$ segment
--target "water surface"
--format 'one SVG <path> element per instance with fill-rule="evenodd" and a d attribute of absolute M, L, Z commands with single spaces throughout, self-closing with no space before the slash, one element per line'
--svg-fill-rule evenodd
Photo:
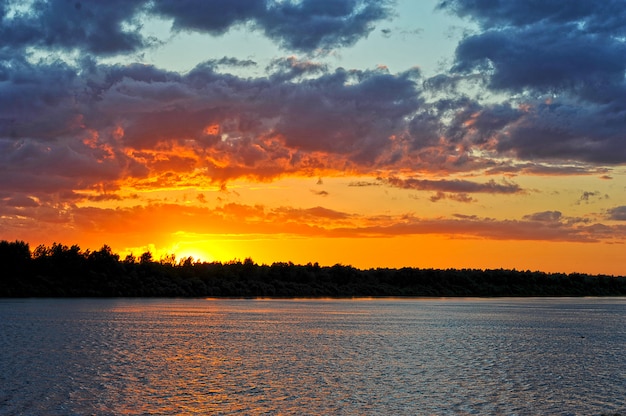
<path fill-rule="evenodd" d="M 64 299 L 0 300 L 0 415 L 235 414 L 334 414 L 342 415 L 385 414 L 599 414 L 626 410 L 626 298 L 574 299 L 434 299 L 288 300 L 147 299 Z"/>

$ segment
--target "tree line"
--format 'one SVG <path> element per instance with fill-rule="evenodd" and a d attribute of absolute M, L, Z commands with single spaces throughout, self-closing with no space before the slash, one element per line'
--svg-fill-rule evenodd
<path fill-rule="evenodd" d="M 626 296 L 626 277 L 575 273 L 570 274 L 500 269 L 489 270 L 469 269 L 375 268 L 363 270 L 346 265 L 321 266 L 317 263 L 302 265 L 285 262 L 259 265 L 249 259 L 226 262 L 199 262 L 190 257 L 177 260 L 173 254 L 155 260 L 149 250 L 137 257 L 129 255 L 123 259 L 106 245 L 97 251 L 83 250 L 77 245 L 68 246 L 57 243 L 48 246 L 40 245 L 33 250 L 23 241 L 10 242 L 2 240 L 0 244 L 0 297 L 358 297 L 381 296 L 457 297 L 542 296 Z"/>

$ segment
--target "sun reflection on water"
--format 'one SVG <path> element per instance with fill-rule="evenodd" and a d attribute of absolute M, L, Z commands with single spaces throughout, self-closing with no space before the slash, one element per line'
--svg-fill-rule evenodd
<path fill-rule="evenodd" d="M 29 301 L 7 310 L 0 301 L 0 349 L 21 352 L 0 360 L 0 382 L 11 389 L 0 389 L 0 401 L 10 414 L 96 414 L 101 415 L 194 414 L 584 414 L 617 411 L 626 407 L 625 353 L 626 331 L 620 323 L 626 318 L 623 299 L 600 305 L 591 300 L 401 300 L 397 299 L 329 300 L 106 299 L 42 301 L 29 311 Z"/>

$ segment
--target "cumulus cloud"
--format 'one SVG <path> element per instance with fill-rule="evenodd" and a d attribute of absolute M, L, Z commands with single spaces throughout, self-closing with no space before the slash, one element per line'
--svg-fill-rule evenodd
<path fill-rule="evenodd" d="M 38 0 L 28 13 L 19 11 L 14 2 L 0 1 L 0 162 L 2 190 L 62 194 L 74 201 L 78 191 L 118 188 L 124 180 L 138 187 L 192 185 L 243 178 L 270 179 L 295 173 L 317 175 L 330 171 L 376 176 L 383 172 L 406 172 L 407 178 L 352 182 L 349 186 L 381 185 L 434 192 L 431 200 L 473 201 L 470 193 L 519 194 L 525 191 L 514 182 L 416 178 L 417 172 L 475 172 L 491 174 L 607 174 L 598 164 L 626 162 L 626 100 L 624 30 L 618 3 L 577 3 L 577 8 L 523 2 L 441 1 L 438 7 L 478 22 L 478 31 L 460 40 L 451 72 L 424 80 L 415 68 L 391 74 L 384 66 L 373 69 L 332 68 L 313 59 L 291 56 L 273 59 L 263 76 L 245 77 L 229 74 L 226 69 L 256 66 L 256 61 L 225 57 L 207 60 L 185 74 L 147 65 L 105 64 L 93 57 L 140 51 L 154 41 L 142 37 L 138 18 L 157 15 L 172 21 L 173 29 L 219 35 L 239 25 L 261 32 L 287 49 L 308 53 L 316 49 L 351 45 L 368 34 L 376 23 L 392 16 L 393 2 L 360 0 L 240 1 L 195 2 L 171 0 L 124 2 Z M 506 99 L 485 101 L 460 87 L 478 81 L 499 94 L 516 94 Z M 32 47 L 47 51 L 79 52 L 67 61 L 25 53 Z"/>
<path fill-rule="evenodd" d="M 124 52 L 130 52 L 150 45 L 151 40 L 143 38 L 140 33 L 141 25 L 138 20 L 138 14 L 145 6 L 147 2 L 139 1 L 112 0 L 107 2 L 95 1 L 74 1 L 58 0 L 36 1 L 28 12 L 14 10 L 15 2 L 4 0 L 0 4 L 0 36 L 3 46 L 7 47 L 23 48 L 31 46 L 54 49 L 79 49 L 91 53 L 106 55 Z"/>
<path fill-rule="evenodd" d="M 332 67 L 329 50 L 354 45 L 375 30 L 388 42 L 419 33 L 388 24 L 395 4 L 392 0 L 217 0 L 209 2 L 182 0 L 94 1 L 36 0 L 27 8 L 12 0 L 0 0 L 0 229 L 13 239 L 27 230 L 39 241 L 61 234 L 70 241 L 82 235 L 132 235 L 136 247 L 178 232 L 339 237 L 381 237 L 399 235 L 435 234 L 489 239 L 588 242 L 624 240 L 626 227 L 617 222 L 591 223 L 596 214 L 573 218 L 557 210 L 535 212 L 510 220 L 462 214 L 425 217 L 409 212 L 365 215 L 330 207 L 275 207 L 229 202 L 249 198 L 248 192 L 228 191 L 227 184 L 237 179 L 270 180 L 291 175 L 312 177 L 349 175 L 351 189 L 384 185 L 384 194 L 394 197 L 393 187 L 419 195 L 421 200 L 469 209 L 479 195 L 512 196 L 527 195 L 527 190 L 509 178 L 518 175 L 595 175 L 609 180 L 620 172 L 606 165 L 626 163 L 626 22 L 626 9 L 621 1 L 560 0 L 548 2 L 473 0 L 441 0 L 438 8 L 475 22 L 477 29 L 461 38 L 449 70 L 425 80 L 416 67 L 392 73 L 383 64 L 371 69 Z M 218 36 L 239 28 L 270 39 L 286 53 L 265 63 L 223 55 L 201 57 L 204 61 L 184 74 L 145 64 L 115 64 L 115 59 L 136 63 L 147 50 L 162 42 L 148 37 L 141 24 L 145 18 L 169 21 L 172 31 Z M 184 203 L 144 198 L 143 191 L 180 189 L 190 189 Z M 301 190 L 314 201 L 337 204 L 338 189 L 330 197 L 320 178 L 316 187 Z M 579 191 L 578 205 L 608 199 L 602 191 Z M 606 221 L 626 221 L 626 206 L 617 206 L 602 212 Z M 506 176 L 504 180 L 485 180 L 483 175 Z M 221 196 L 209 196 L 216 185 L 222 188 Z"/>
<path fill-rule="evenodd" d="M 85 189 L 100 181 L 115 181 L 123 177 L 143 178 L 170 172 L 189 172 L 200 170 L 210 179 L 219 182 L 238 177 L 269 178 L 296 171 L 345 168 L 347 162 L 357 166 L 374 166 L 394 149 L 393 137 L 403 135 L 409 117 L 423 104 L 416 79 L 419 74 L 412 70 L 396 74 L 378 70 L 330 70 L 313 62 L 286 58 L 267 77 L 243 78 L 216 71 L 222 60 L 204 62 L 185 75 L 146 65 L 101 65 L 85 59 L 82 71 L 65 63 L 34 63 L 15 58 L 0 64 L 5 81 L 0 86 L 0 142 L 2 167 L 16 174 L 3 179 L 5 185 L 54 190 L 64 186 L 74 189 Z M 60 186 L 39 186 L 56 177 Z M 293 79 L 305 73 L 305 78 Z"/>
<path fill-rule="evenodd" d="M 617 0 L 604 2 L 560 1 L 541 3 L 519 0 L 503 2 L 476 0 L 441 0 L 437 7 L 478 22 L 479 30 L 461 40 L 457 47 L 452 72 L 466 77 L 473 74 L 482 74 L 488 88 L 496 92 L 516 94 L 513 102 L 521 106 L 505 117 L 499 116 L 500 124 L 484 127 L 477 126 L 478 140 L 490 137 L 495 141 L 495 149 L 504 154 L 511 153 L 526 159 L 580 160 L 593 163 L 618 164 L 626 161 L 626 148 L 623 134 L 626 124 L 623 114 L 626 110 L 624 73 L 626 69 L 626 46 L 623 2 Z M 492 118 L 494 107 L 487 106 L 477 111 L 478 117 Z"/>
<path fill-rule="evenodd" d="M 163 17 L 172 18 L 174 30 L 190 30 L 206 32 L 215 35 L 223 34 L 234 26 L 247 24 L 261 31 L 271 39 L 288 49 L 309 52 L 319 48 L 332 48 L 352 45 L 361 38 L 368 35 L 374 28 L 375 22 L 390 18 L 392 11 L 390 1 L 345 0 L 322 1 L 318 0 L 282 1 L 263 0 L 259 1 L 237 0 L 223 0 L 201 3 L 190 1 L 160 0 L 155 2 L 151 11 Z"/>
<path fill-rule="evenodd" d="M 246 25 L 263 33 L 271 39 L 289 49 L 307 52 L 320 48 L 332 48 L 351 45 L 371 33 L 376 22 L 389 18 L 392 12 L 391 1 L 351 0 L 321 1 L 317 0 L 291 1 L 258 0 L 218 0 L 207 2 L 169 0 L 139 1 L 112 0 L 106 2 L 90 0 L 73 1 L 59 0 L 47 0 L 35 1 L 28 12 L 24 12 L 13 1 L 3 0 L 0 4 L 0 36 L 4 46 L 19 48 L 36 47 L 63 50 L 77 50 L 100 55 L 110 55 L 139 51 L 159 42 L 142 34 L 142 18 L 149 16 L 171 19 L 173 31 L 196 31 L 218 36 L 237 26 Z"/>

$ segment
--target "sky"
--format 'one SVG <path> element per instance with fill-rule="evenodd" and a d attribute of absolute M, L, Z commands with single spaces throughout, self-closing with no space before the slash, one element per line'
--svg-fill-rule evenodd
<path fill-rule="evenodd" d="M 626 2 L 622 0 L 437 0 L 135 0 L 38 0 L 26 1 L 0 0 L 0 239 L 27 241 L 31 247 L 54 242 L 94 250 L 106 244 L 121 255 L 151 251 L 156 259 L 169 254 L 210 262 L 250 258 L 261 265 L 282 262 L 352 265 L 356 267 L 489 268 L 625 275 L 626 209 Z"/>

